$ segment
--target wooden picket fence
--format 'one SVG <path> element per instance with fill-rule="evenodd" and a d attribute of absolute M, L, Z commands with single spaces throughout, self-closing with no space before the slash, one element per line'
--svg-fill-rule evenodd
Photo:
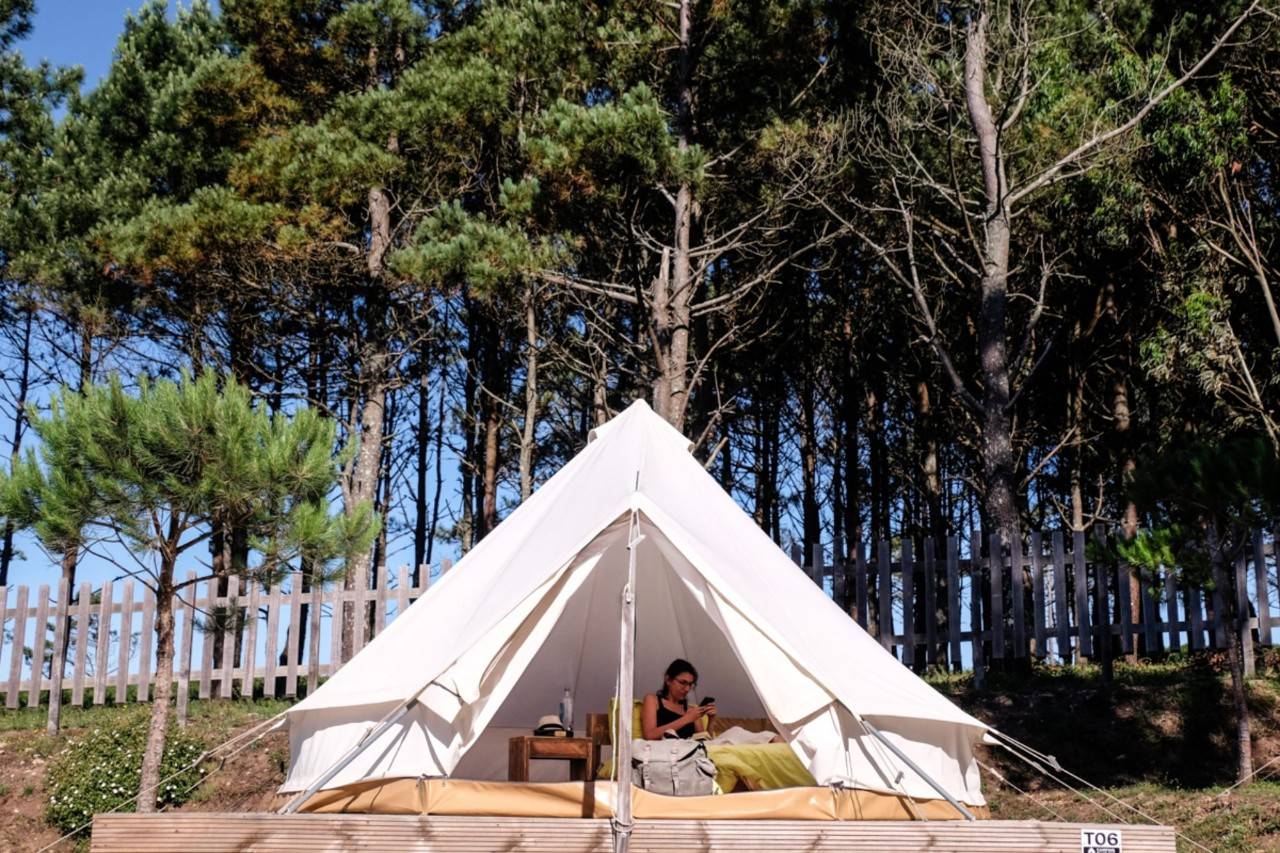
<path fill-rule="evenodd" d="M 954 535 L 944 542 L 880 541 L 872 548 L 854 546 L 852 562 L 830 563 L 818 547 L 806 562 L 799 547 L 791 547 L 794 561 L 904 664 L 919 670 L 933 666 L 983 673 L 993 662 L 1045 659 L 1071 664 L 1115 651 L 1153 656 L 1169 650 L 1222 647 L 1228 639 L 1221 621 L 1221 586 L 1211 591 L 1180 582 L 1175 572 L 1140 576 L 1139 616 L 1134 620 L 1128 568 L 1090 561 L 1084 533 L 1030 534 L 1025 552 L 1012 559 L 992 536 L 986 549 L 965 548 Z M 260 695 L 291 698 L 313 689 L 344 662 L 340 625 L 344 605 L 363 606 L 366 617 L 353 639 L 352 655 L 426 591 L 431 567 L 420 567 L 420 585 L 413 586 L 409 567 L 402 565 L 391 579 L 383 566 L 371 590 L 304 589 L 296 573 L 268 590 L 230 578 L 224 595 L 210 578 L 183 587 L 175 611 L 175 683 L 179 718 L 186 714 L 192 683 L 199 698 Z M 51 689 L 51 662 L 67 651 L 62 685 L 73 706 L 148 700 L 153 689 L 155 596 L 139 582 L 127 579 L 95 588 L 83 582 L 73 600 L 65 588 L 0 587 L 0 691 L 5 709 L 39 706 Z M 1252 613 L 1245 657 L 1252 659 L 1254 641 L 1269 646 L 1280 618 L 1273 618 L 1279 579 L 1274 535 L 1256 532 L 1250 553 L 1236 565 L 1241 612 Z M 437 576 L 451 568 L 448 559 L 437 568 Z M 221 660 L 215 664 L 215 646 L 221 646 Z"/>
<path fill-rule="evenodd" d="M 927 538 L 918 552 L 912 539 L 900 540 L 897 549 L 882 539 L 872 554 L 859 544 L 852 549 L 853 561 L 824 566 L 822 548 L 815 548 L 807 564 L 799 546 L 791 545 L 792 559 L 905 665 L 917 670 L 938 666 L 972 670 L 980 677 L 991 663 L 1036 659 L 1070 664 L 1119 653 L 1152 656 L 1182 649 L 1226 648 L 1227 634 L 1223 624 L 1223 582 L 1209 589 L 1183 581 L 1176 570 L 1152 573 L 1090 559 L 1086 533 L 1055 531 L 1047 539 L 1042 532 L 1031 532 L 1023 552 L 1015 556 L 1002 548 L 998 535 L 987 536 L 988 548 L 981 552 L 977 533 L 969 538 L 971 553 L 962 557 L 958 537 L 949 536 L 940 549 Z M 1252 535 L 1251 548 L 1234 565 L 1239 612 L 1251 614 L 1243 638 L 1246 672 L 1254 668 L 1254 645 L 1272 646 L 1280 578 L 1275 546 L 1280 534 L 1257 530 Z M 1094 535 L 1101 540 L 1106 531 L 1096 525 Z M 1137 608 L 1131 578 L 1137 580 Z"/>
<path fill-rule="evenodd" d="M 255 682 L 261 680 L 260 696 L 292 698 L 313 689 L 427 590 L 432 567 L 420 566 L 420 586 L 411 585 L 409 566 L 401 566 L 392 582 L 385 566 L 379 568 L 376 588 L 361 590 L 313 587 L 305 592 L 298 572 L 266 591 L 256 584 L 242 592 L 239 577 L 227 578 L 225 594 L 218 594 L 216 579 L 199 579 L 189 572 L 174 607 L 174 680 L 179 720 L 185 718 L 193 682 L 200 699 L 255 695 Z M 150 589 L 131 579 L 104 582 L 98 590 L 83 582 L 75 599 L 68 600 L 65 581 L 54 598 L 48 585 L 40 585 L 34 600 L 26 586 L 0 590 L 0 687 L 6 710 L 38 706 L 51 688 L 51 662 L 67 648 L 63 682 L 72 706 L 149 700 L 153 686 L 155 597 Z M 367 618 L 353 635 L 352 649 L 343 657 L 340 625 L 344 604 L 351 603 L 358 613 L 362 601 Z M 438 575 L 451 570 L 447 557 L 438 567 Z M 221 660 L 215 666 L 215 647 L 222 647 Z M 40 665 L 35 665 L 35 649 L 42 649 Z"/>

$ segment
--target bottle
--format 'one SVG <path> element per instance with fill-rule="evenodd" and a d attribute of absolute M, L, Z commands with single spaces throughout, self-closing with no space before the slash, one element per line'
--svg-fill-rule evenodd
<path fill-rule="evenodd" d="M 572 693 L 569 687 L 565 687 L 562 699 L 560 705 L 560 716 L 561 722 L 570 735 L 572 735 L 573 725 L 573 702 Z"/>

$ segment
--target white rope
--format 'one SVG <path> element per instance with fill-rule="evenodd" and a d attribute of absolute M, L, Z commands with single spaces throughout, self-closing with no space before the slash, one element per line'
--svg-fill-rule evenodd
<path fill-rule="evenodd" d="M 1114 811 L 1068 783 L 1042 765 L 1046 764 L 1074 779 L 1154 825 L 1162 825 L 1161 821 L 1063 767 L 1054 756 L 1046 755 L 1002 732 L 990 728 L 989 731 L 1001 738 L 1000 746 L 1105 813 L 1118 821 L 1127 825 L 1132 825 L 1132 821 L 1126 820 Z M 1175 828 L 1175 834 L 1189 844 L 1208 853 L 1212 853 L 1211 850 Z M 1023 750 L 1036 758 L 1030 757 L 1019 750 Z"/>
<path fill-rule="evenodd" d="M 275 729 L 278 722 L 282 721 L 288 712 L 282 712 L 204 752 L 189 764 L 161 779 L 154 784 L 120 801 L 106 811 L 98 814 L 111 814 L 132 803 L 136 803 L 143 795 L 156 790 L 162 785 L 213 758 L 216 753 L 233 743 L 265 727 L 271 726 L 263 731 L 242 747 L 232 752 L 232 756 L 263 737 Z M 92 817 L 36 852 L 45 853 L 62 842 L 69 839 L 92 825 Z M 202 782 L 213 773 L 204 775 L 196 784 Z M 217 772 L 225 763 L 225 758 L 213 772 Z"/>
<path fill-rule="evenodd" d="M 1066 823 L 1072 822 L 1063 815 L 1055 811 L 1046 804 L 1039 800 L 1029 792 L 1024 790 L 1008 779 L 1000 773 L 995 768 L 978 761 L 978 765 L 983 769 L 995 777 L 1004 784 L 1031 800 L 1037 805 L 1057 820 Z"/>
<path fill-rule="evenodd" d="M 1233 790 L 1256 776 L 1263 770 L 1273 764 L 1280 762 L 1280 755 L 1277 755 L 1269 761 L 1257 768 L 1247 775 L 1244 779 L 1238 780 L 1230 786 L 1224 789 L 1216 795 L 1219 798 L 1224 798 Z"/>

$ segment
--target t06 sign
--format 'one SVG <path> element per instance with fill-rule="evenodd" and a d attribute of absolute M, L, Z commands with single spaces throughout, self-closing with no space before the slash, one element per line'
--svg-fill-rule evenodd
<path fill-rule="evenodd" d="M 1114 829 L 1081 829 L 1081 853 L 1122 853 L 1122 835 L 1120 830 Z"/>

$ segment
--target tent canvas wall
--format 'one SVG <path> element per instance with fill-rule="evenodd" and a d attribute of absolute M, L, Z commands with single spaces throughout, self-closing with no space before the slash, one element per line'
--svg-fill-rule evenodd
<path fill-rule="evenodd" d="M 401 777 L 504 778 L 506 736 L 529 731 L 541 715 L 554 712 L 565 686 L 573 690 L 578 728 L 588 711 L 603 711 L 617 693 L 620 597 L 627 570 L 627 538 L 633 518 L 644 537 L 636 552 L 635 695 L 655 689 L 669 660 L 685 656 L 699 667 L 704 695 L 714 694 L 723 714 L 769 717 L 818 782 L 934 799 L 938 783 L 962 803 L 983 805 L 973 746 L 987 729 L 902 666 L 833 602 L 768 538 L 690 454 L 687 440 L 640 401 L 592 433 L 590 443 L 459 562 L 452 571 L 330 679 L 290 711 L 291 766 L 281 792 L 304 790 L 343 757 L 388 712 L 421 690 L 420 701 L 324 785 L 329 788 L 364 780 Z M 860 721 L 871 723 L 930 778 L 909 770 Z"/>

